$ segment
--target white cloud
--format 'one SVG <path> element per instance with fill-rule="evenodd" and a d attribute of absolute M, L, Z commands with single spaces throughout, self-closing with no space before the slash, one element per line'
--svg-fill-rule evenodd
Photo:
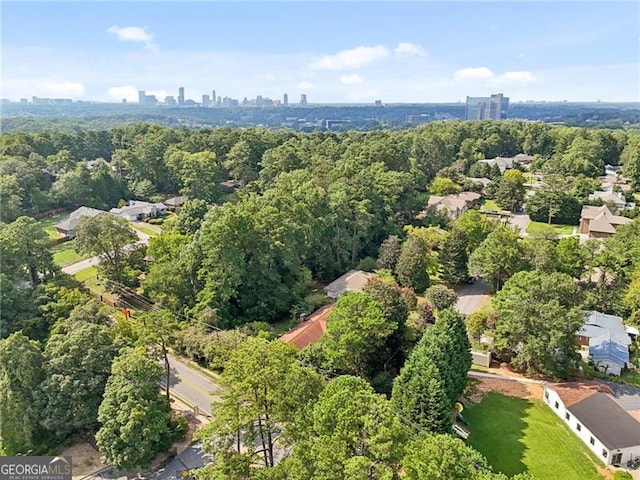
<path fill-rule="evenodd" d="M 112 99 L 116 100 L 120 100 L 124 98 L 129 102 L 136 101 L 138 100 L 138 89 L 133 86 L 128 85 L 126 86 L 120 86 L 112 87 L 107 90 L 107 95 Z"/>
<path fill-rule="evenodd" d="M 145 47 L 155 49 L 156 46 L 153 43 L 153 36 L 143 27 L 132 26 L 124 27 L 120 27 L 117 25 L 112 25 L 107 31 L 107 32 L 115 35 L 119 41 L 127 41 L 131 42 L 144 43 Z"/>
<path fill-rule="evenodd" d="M 474 68 L 472 67 L 470 68 L 466 68 L 460 69 L 454 72 L 454 80 L 459 81 L 470 81 L 485 80 L 490 79 L 495 77 L 495 75 L 489 68 L 485 67 L 478 67 Z"/>
<path fill-rule="evenodd" d="M 309 90 L 314 88 L 315 86 L 314 84 L 308 81 L 301 81 L 297 83 L 296 87 L 301 90 Z"/>
<path fill-rule="evenodd" d="M 364 80 L 360 75 L 354 74 L 350 74 L 352 75 L 342 75 L 339 79 L 341 84 L 346 85 L 356 85 L 361 84 Z"/>
<path fill-rule="evenodd" d="M 536 80 L 536 76 L 532 72 L 526 71 L 515 71 L 511 72 L 506 72 L 500 75 L 497 80 L 504 83 L 528 83 Z"/>
<path fill-rule="evenodd" d="M 427 52 L 419 45 L 413 43 L 405 42 L 400 42 L 394 49 L 395 55 L 400 57 L 409 56 L 418 56 L 422 57 L 427 55 Z"/>
<path fill-rule="evenodd" d="M 361 46 L 339 52 L 332 55 L 326 55 L 322 57 L 316 62 L 312 63 L 310 67 L 317 70 L 340 70 L 348 68 L 359 68 L 389 55 L 389 50 L 381 45 L 376 46 Z"/>
<path fill-rule="evenodd" d="M 83 96 L 85 92 L 85 84 L 78 82 L 46 80 L 40 82 L 38 86 L 41 92 L 45 95 L 59 97 L 73 97 L 75 98 Z"/>
<path fill-rule="evenodd" d="M 456 70 L 453 75 L 454 80 L 461 83 L 483 83 L 496 86 L 520 84 L 526 84 L 534 82 L 538 79 L 535 73 L 528 71 L 511 71 L 498 74 L 486 67 L 473 67 Z"/>

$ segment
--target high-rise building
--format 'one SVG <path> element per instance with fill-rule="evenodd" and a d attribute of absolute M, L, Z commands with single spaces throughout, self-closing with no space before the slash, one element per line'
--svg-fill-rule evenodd
<path fill-rule="evenodd" d="M 138 90 L 138 99 L 139 99 L 138 103 L 141 105 L 145 104 L 146 98 L 146 93 L 144 90 L 140 90 L 139 92 Z"/>
<path fill-rule="evenodd" d="M 203 94 L 202 97 L 202 107 L 209 107 L 210 105 L 210 96 L 206 94 Z"/>
<path fill-rule="evenodd" d="M 285 93 L 283 95 L 283 104 L 284 106 L 288 106 L 288 95 L 289 94 Z"/>
<path fill-rule="evenodd" d="M 179 105 L 183 105 L 185 102 L 184 87 L 179 87 L 178 99 L 178 103 Z"/>
<path fill-rule="evenodd" d="M 502 93 L 497 94 L 493 94 L 489 97 L 467 97 L 466 102 L 465 116 L 466 120 L 473 120 L 502 119 L 506 118 L 508 109 L 509 101 L 509 97 L 504 97 Z"/>
<path fill-rule="evenodd" d="M 216 91 L 214 90 L 212 90 L 212 94 L 211 101 L 212 104 L 215 104 L 217 100 L 216 97 Z"/>
<path fill-rule="evenodd" d="M 306 106 L 307 104 L 307 95 L 305 94 L 301 94 L 300 99 L 300 105 L 302 106 Z"/>

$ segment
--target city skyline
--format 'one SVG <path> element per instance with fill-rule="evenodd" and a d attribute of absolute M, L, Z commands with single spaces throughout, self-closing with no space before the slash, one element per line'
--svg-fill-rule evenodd
<path fill-rule="evenodd" d="M 12 99 L 39 97 L 112 102 L 137 102 L 140 89 L 162 101 L 167 95 L 177 97 L 178 87 L 185 87 L 184 97 L 197 102 L 214 88 L 222 98 L 258 97 L 281 99 L 285 91 L 295 104 L 303 93 L 311 103 L 401 103 L 460 102 L 468 96 L 484 96 L 503 90 L 513 101 L 595 101 L 628 102 L 639 101 L 639 5 L 629 2 L 452 3 L 369 3 L 361 2 L 197 3 L 3 2 L 2 29 L 2 98 Z"/>

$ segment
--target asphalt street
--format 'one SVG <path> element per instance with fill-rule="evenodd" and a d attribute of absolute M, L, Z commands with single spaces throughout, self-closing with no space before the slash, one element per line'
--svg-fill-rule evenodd
<path fill-rule="evenodd" d="M 489 300 L 491 291 L 489 285 L 481 279 L 477 279 L 473 284 L 466 285 L 459 291 L 456 306 L 457 310 L 464 315 L 468 315 L 481 309 L 485 302 Z"/>
<path fill-rule="evenodd" d="M 202 414 L 210 417 L 211 411 L 211 404 L 215 396 L 219 390 L 219 386 L 214 383 L 209 377 L 202 374 L 196 370 L 181 362 L 174 357 L 170 357 L 170 366 L 171 370 L 170 383 L 170 390 L 174 393 L 181 399 L 192 405 L 197 406 Z"/>

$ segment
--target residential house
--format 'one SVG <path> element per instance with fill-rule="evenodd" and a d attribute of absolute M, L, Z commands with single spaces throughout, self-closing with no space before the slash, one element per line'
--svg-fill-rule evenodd
<path fill-rule="evenodd" d="M 512 157 L 499 157 L 501 156 L 491 159 L 487 159 L 479 160 L 478 163 L 486 164 L 490 166 L 497 165 L 502 175 L 505 171 L 514 168 L 515 164 L 515 159 Z"/>
<path fill-rule="evenodd" d="M 54 227 L 56 231 L 70 239 L 74 238 L 76 235 L 76 229 L 83 217 L 94 217 L 98 215 L 107 213 L 105 211 L 88 207 L 81 206 L 55 225 Z"/>
<path fill-rule="evenodd" d="M 282 341 L 293 345 L 299 349 L 302 349 L 309 345 L 318 341 L 327 332 L 327 319 L 334 305 L 330 304 L 324 306 L 317 310 L 307 318 L 303 317 L 298 325 L 280 337 Z"/>
<path fill-rule="evenodd" d="M 605 191 L 597 191 L 591 194 L 590 194 L 588 198 L 593 201 L 598 200 L 602 201 L 605 205 L 614 207 L 615 211 L 619 211 L 628 207 L 633 208 L 633 205 L 627 204 L 626 200 L 621 192 Z"/>
<path fill-rule="evenodd" d="M 131 200 L 127 206 L 120 208 L 111 208 L 110 213 L 130 221 L 136 221 L 143 220 L 147 218 L 155 218 L 167 214 L 167 206 L 163 203 L 150 203 L 148 202 Z"/>
<path fill-rule="evenodd" d="M 621 371 L 630 365 L 629 350 L 632 340 L 620 317 L 606 314 L 596 311 L 587 312 L 584 324 L 576 334 L 578 343 L 583 346 L 588 346 L 588 356 L 600 371 L 614 375 L 620 375 Z"/>
<path fill-rule="evenodd" d="M 631 222 L 631 219 L 613 214 L 607 206 L 602 206 L 598 207 L 592 206 L 583 206 L 581 214 L 579 230 L 580 234 L 587 234 L 589 238 L 605 238 L 609 237 L 615 233 L 617 227 Z"/>
<path fill-rule="evenodd" d="M 605 465 L 629 466 L 640 457 L 640 389 L 603 382 L 549 384 L 544 387 L 543 400 Z"/>
<path fill-rule="evenodd" d="M 329 297 L 335 299 L 348 292 L 361 292 L 369 279 L 375 276 L 373 273 L 370 273 L 359 270 L 349 270 L 349 271 L 323 288 Z"/>
<path fill-rule="evenodd" d="M 433 195 L 428 198 L 428 206 L 433 206 L 439 211 L 444 212 L 450 219 L 456 219 L 465 212 L 481 198 L 481 194 L 474 192 L 461 192 L 461 193 L 444 196 L 437 196 Z M 418 214 L 418 218 L 424 217 L 425 213 Z"/>
<path fill-rule="evenodd" d="M 179 212 L 182 207 L 186 201 L 186 197 L 184 196 L 176 196 L 166 200 L 163 202 L 167 209 L 171 211 Z"/>

